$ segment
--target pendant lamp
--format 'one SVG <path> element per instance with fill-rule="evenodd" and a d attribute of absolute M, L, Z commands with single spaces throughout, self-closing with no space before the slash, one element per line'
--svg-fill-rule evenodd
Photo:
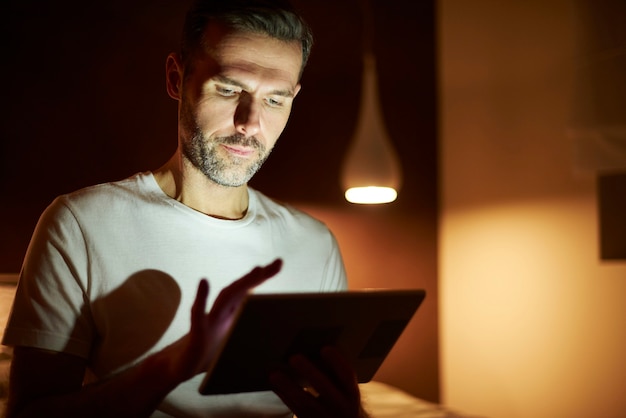
<path fill-rule="evenodd" d="M 362 86 L 360 109 L 356 129 L 342 166 L 342 184 L 346 200 L 352 203 L 361 204 L 375 204 L 388 203 L 395 200 L 401 183 L 401 169 L 399 160 L 386 129 L 379 99 L 375 57 L 370 48 L 364 47 Z"/>

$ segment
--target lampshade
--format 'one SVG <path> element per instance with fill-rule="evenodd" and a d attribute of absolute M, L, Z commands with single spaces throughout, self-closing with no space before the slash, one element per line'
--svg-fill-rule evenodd
<path fill-rule="evenodd" d="M 386 130 L 379 100 L 375 57 L 367 50 L 364 54 L 361 103 L 357 126 L 342 167 L 342 185 L 345 193 L 345 197 L 349 202 L 363 204 L 373 204 L 388 203 L 395 200 L 401 183 L 401 169 L 399 159 Z"/>

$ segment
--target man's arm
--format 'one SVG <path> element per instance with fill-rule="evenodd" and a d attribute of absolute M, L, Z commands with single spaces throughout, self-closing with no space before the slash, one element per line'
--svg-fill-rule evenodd
<path fill-rule="evenodd" d="M 167 359 L 160 358 L 160 353 L 108 380 L 82 387 L 85 368 L 85 360 L 76 356 L 32 348 L 16 347 L 11 365 L 9 395 L 6 414 L 7 418 L 18 417 L 106 417 L 136 417 L 149 416 L 168 393 L 176 387 L 175 379 L 166 377 Z"/>
<path fill-rule="evenodd" d="M 206 314 L 206 305 L 209 289 L 207 280 L 201 280 L 191 312 L 191 331 L 171 345 L 147 358 L 140 363 L 108 379 L 89 385 L 81 386 L 86 366 L 85 360 L 71 355 L 30 348 L 15 347 L 9 384 L 8 418 L 45 417 L 73 418 L 96 417 L 122 417 L 136 418 L 149 416 L 158 406 L 165 396 L 179 384 L 206 370 L 217 346 L 231 325 L 238 308 L 250 289 L 255 287 L 276 274 L 282 266 L 282 260 L 277 260 L 266 267 L 258 267 L 220 292 L 210 312 Z"/>

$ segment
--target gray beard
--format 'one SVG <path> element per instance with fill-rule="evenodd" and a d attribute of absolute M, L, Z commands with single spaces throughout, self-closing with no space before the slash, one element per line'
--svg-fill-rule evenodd
<path fill-rule="evenodd" d="M 271 151 L 267 152 L 264 146 L 253 137 L 246 138 L 242 135 L 237 135 L 215 138 L 211 140 L 206 139 L 197 126 L 192 136 L 187 140 L 183 141 L 183 153 L 185 157 L 209 179 L 218 185 L 229 187 L 238 187 L 247 183 L 261 167 L 268 157 Z M 259 153 L 259 159 L 252 161 L 234 156 L 226 157 L 220 156 L 217 151 L 220 144 L 239 145 L 255 148 Z"/>
<path fill-rule="evenodd" d="M 265 146 L 253 137 L 247 138 L 240 134 L 212 139 L 205 136 L 197 124 L 191 104 L 184 98 L 182 99 L 181 122 L 184 134 L 188 134 L 192 137 L 182 138 L 182 150 L 183 156 L 205 175 L 208 179 L 219 185 L 229 187 L 238 187 L 247 183 L 258 171 L 270 154 L 271 150 L 266 150 Z M 237 157 L 233 155 L 222 157 L 218 154 L 219 144 L 240 145 L 256 148 L 260 157 L 254 161 Z"/>

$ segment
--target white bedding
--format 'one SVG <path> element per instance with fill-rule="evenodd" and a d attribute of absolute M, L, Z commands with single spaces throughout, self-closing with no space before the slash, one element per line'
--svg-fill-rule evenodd
<path fill-rule="evenodd" d="M 462 415 L 451 411 L 438 404 L 431 403 L 413 396 L 393 386 L 381 382 L 374 381 L 361 385 L 362 400 L 366 410 L 371 418 L 469 418 L 473 418 L 468 415 Z"/>

